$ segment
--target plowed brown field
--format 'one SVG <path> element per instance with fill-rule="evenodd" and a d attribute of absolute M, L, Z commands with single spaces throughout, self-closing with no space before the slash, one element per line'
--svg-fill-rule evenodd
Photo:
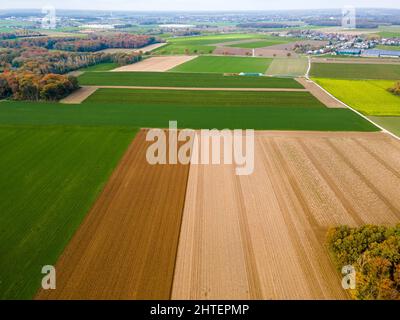
<path fill-rule="evenodd" d="M 347 299 L 347 294 L 341 287 L 341 280 L 331 261 L 324 245 L 325 234 L 328 227 L 343 224 L 354 226 L 366 223 L 383 224 L 393 224 L 400 221 L 400 145 L 397 141 L 382 133 L 329 133 L 307 132 L 260 132 L 256 134 L 255 149 L 255 172 L 249 176 L 236 176 L 234 165 L 191 165 L 172 295 L 172 299 Z"/>
<path fill-rule="evenodd" d="M 168 299 L 170 295 L 183 208 L 189 167 L 188 165 L 149 165 L 146 160 L 146 150 L 150 143 L 145 141 L 145 131 L 141 131 L 131 145 L 97 201 L 59 260 L 56 266 L 57 276 L 57 289 L 50 291 L 40 291 L 36 299 Z"/>

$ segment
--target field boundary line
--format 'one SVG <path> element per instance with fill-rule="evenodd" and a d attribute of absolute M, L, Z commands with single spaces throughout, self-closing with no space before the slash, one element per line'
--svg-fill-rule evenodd
<path fill-rule="evenodd" d="M 306 77 L 306 79 L 312 82 L 321 89 L 337 101 L 341 103 L 346 107 L 369 122 L 371 123 L 378 128 L 383 132 L 389 135 L 399 141 L 400 141 L 400 137 L 394 134 L 388 130 L 367 117 L 360 112 L 356 110 L 347 104 L 337 98 L 321 86 L 317 83 L 308 77 Z"/>
<path fill-rule="evenodd" d="M 267 92 L 310 92 L 306 89 L 296 88 L 221 88 L 195 87 L 168 87 L 136 86 L 113 86 L 95 85 L 91 86 L 89 85 L 85 85 L 84 88 L 112 89 L 122 89 L 155 90 L 174 90 L 197 91 L 244 91 Z"/>

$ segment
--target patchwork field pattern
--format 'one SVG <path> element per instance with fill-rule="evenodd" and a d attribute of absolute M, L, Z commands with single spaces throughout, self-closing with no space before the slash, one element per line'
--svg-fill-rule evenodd
<path fill-rule="evenodd" d="M 255 172 L 249 176 L 236 176 L 234 165 L 149 165 L 145 159 L 147 146 L 144 129 L 138 135 L 109 181 L 103 192 L 57 263 L 58 279 L 57 289 L 50 292 L 39 291 L 37 299 L 292 299 L 347 299 L 347 294 L 340 286 L 340 279 L 324 246 L 325 233 L 329 226 L 343 224 L 354 226 L 368 223 L 388 225 L 396 223 L 400 217 L 400 199 L 396 196 L 400 191 L 400 143 L 383 133 L 273 132 L 257 132 L 255 144 Z"/>
<path fill-rule="evenodd" d="M 183 208 L 189 167 L 188 165 L 150 165 L 146 159 L 146 152 L 150 143 L 145 140 L 145 131 L 140 131 L 94 206 L 89 213 L 56 265 L 57 275 L 57 290 L 40 291 L 36 298 L 41 299 L 168 299 L 170 295 Z"/>
<path fill-rule="evenodd" d="M 100 192 L 137 131 L 132 129 L 87 127 L 13 127 L 9 125 L 0 127 L 0 191 L 0 250 L 1 254 L 0 265 L 0 299 L 31 299 L 39 286 L 43 275 L 40 271 L 44 265 L 54 265 Z"/>

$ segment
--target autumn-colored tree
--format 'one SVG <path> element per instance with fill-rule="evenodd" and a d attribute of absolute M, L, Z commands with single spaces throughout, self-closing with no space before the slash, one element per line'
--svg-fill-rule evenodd
<path fill-rule="evenodd" d="M 393 87 L 388 89 L 388 91 L 396 95 L 400 95 L 400 82 L 397 82 Z"/>
<path fill-rule="evenodd" d="M 356 288 L 350 292 L 355 299 L 365 300 L 376 299 L 389 299 L 400 300 L 400 224 L 393 228 L 389 228 L 381 226 L 365 226 L 358 228 L 350 228 L 345 226 L 329 229 L 327 237 L 328 247 L 332 254 L 339 269 L 346 265 L 353 265 L 356 271 Z"/>

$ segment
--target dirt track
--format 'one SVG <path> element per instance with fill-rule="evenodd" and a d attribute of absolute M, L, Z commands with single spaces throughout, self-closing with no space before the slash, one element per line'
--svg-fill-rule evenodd
<path fill-rule="evenodd" d="M 191 165 L 172 295 L 173 299 L 343 299 L 348 297 L 340 285 L 340 278 L 332 263 L 324 246 L 325 233 L 329 226 L 341 224 L 358 225 L 363 223 L 394 224 L 400 220 L 400 199 L 394 195 L 400 193 L 400 151 L 398 142 L 381 133 L 340 133 L 262 132 L 257 134 L 255 149 L 255 173 L 250 176 L 235 177 L 233 166 L 227 165 Z"/>
<path fill-rule="evenodd" d="M 97 91 L 98 87 L 92 86 L 84 86 L 86 87 L 82 87 L 71 94 L 65 98 L 61 100 L 60 99 L 60 103 L 67 104 L 80 104 L 96 91 Z"/>
<path fill-rule="evenodd" d="M 296 78 L 296 82 L 297 81 L 317 99 L 327 107 L 330 108 L 346 108 L 346 106 L 338 100 L 337 100 L 328 94 L 314 83 L 313 81 L 308 80 L 305 78 Z"/>
<path fill-rule="evenodd" d="M 168 299 L 170 294 L 183 207 L 189 167 L 184 165 L 160 165 L 152 166 L 147 163 L 145 156 L 148 144 L 145 140 L 145 131 L 140 131 L 92 209 L 57 263 L 57 289 L 49 292 L 40 291 L 36 299 Z"/>
<path fill-rule="evenodd" d="M 133 71 L 150 72 L 164 72 L 169 70 L 181 64 L 191 60 L 198 56 L 161 56 L 159 57 L 152 57 L 133 64 L 128 65 L 117 68 L 111 71 L 114 72 L 129 72 Z"/>

